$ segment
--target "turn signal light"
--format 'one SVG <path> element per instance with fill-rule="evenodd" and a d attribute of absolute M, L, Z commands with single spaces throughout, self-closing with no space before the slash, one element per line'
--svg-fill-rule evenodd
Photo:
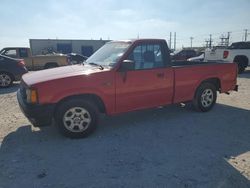
<path fill-rule="evenodd" d="M 38 101 L 38 95 L 36 90 L 32 89 L 27 89 L 26 92 L 27 98 L 27 102 L 30 103 L 37 103 Z"/>

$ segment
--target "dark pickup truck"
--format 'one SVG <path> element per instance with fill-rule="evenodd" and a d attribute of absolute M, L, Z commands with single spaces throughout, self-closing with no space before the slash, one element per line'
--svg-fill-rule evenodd
<path fill-rule="evenodd" d="M 227 93 L 233 90 L 237 90 L 237 65 L 233 63 L 199 62 L 189 62 L 185 61 L 171 62 L 168 46 L 165 40 L 157 39 L 142 39 L 138 40 L 113 41 L 106 44 L 89 58 L 81 65 L 75 65 L 40 71 L 29 74 L 23 76 L 20 89 L 17 96 L 22 111 L 34 126 L 41 126 L 50 125 L 53 118 L 59 130 L 66 136 L 75 138 L 87 136 L 95 130 L 98 120 L 98 113 L 104 113 L 110 115 L 171 104 L 191 101 L 196 110 L 204 112 L 209 111 L 215 104 L 217 95 L 217 91 L 221 93 Z"/>

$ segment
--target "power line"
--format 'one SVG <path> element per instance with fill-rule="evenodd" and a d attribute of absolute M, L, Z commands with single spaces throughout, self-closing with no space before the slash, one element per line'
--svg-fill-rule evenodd
<path fill-rule="evenodd" d="M 176 44 L 179 46 L 185 44 L 185 46 L 192 46 L 193 47 L 195 43 L 195 47 L 196 46 L 199 46 L 203 44 L 204 44 L 204 38 L 206 38 L 202 36 L 209 36 L 209 38 L 205 39 L 205 45 L 203 46 L 210 47 L 211 47 L 216 44 L 224 46 L 228 46 L 230 43 L 240 41 L 247 41 L 248 39 L 248 35 L 250 35 L 249 29 L 243 29 L 244 33 L 243 34 L 242 30 L 231 30 L 227 32 L 216 33 L 204 34 L 196 35 L 192 35 L 192 40 L 191 37 L 178 35 L 178 36 L 181 36 L 172 40 L 172 37 L 171 39 L 171 47 L 173 46 L 175 50 L 176 48 Z M 195 42 L 194 41 L 195 38 Z M 173 44 L 174 42 L 174 46 Z"/>

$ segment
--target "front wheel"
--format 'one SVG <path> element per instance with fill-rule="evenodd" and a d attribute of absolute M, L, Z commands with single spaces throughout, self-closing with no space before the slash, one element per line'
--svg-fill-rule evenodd
<path fill-rule="evenodd" d="M 96 107 L 91 103 L 90 102 L 79 99 L 71 99 L 61 104 L 57 109 L 57 111 L 55 117 L 56 124 L 61 133 L 67 137 L 74 138 L 81 138 L 86 137 L 92 133 L 96 128 L 98 119 L 98 111 Z"/>
<path fill-rule="evenodd" d="M 216 101 L 217 97 L 216 89 L 214 85 L 210 83 L 202 83 L 197 90 L 193 100 L 193 105 L 195 109 L 195 110 L 199 111 L 206 112 L 210 110 L 211 110 L 214 105 Z"/>

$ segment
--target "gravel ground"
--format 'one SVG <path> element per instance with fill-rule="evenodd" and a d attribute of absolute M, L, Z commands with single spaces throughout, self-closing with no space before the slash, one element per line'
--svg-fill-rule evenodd
<path fill-rule="evenodd" d="M 238 77 L 239 92 L 234 92 L 230 95 L 219 95 L 217 104 L 212 111 L 205 113 L 194 112 L 189 105 L 182 107 L 175 105 L 162 108 L 129 113 L 112 117 L 102 117 L 97 131 L 91 136 L 85 139 L 73 140 L 60 136 L 53 126 L 41 129 L 33 128 L 21 112 L 17 104 L 16 95 L 18 84 L 11 88 L 0 90 L 0 144 L 0 188 L 9 188 L 32 187 L 36 188 L 45 187 L 71 188 L 86 187 L 169 187 L 188 188 L 199 187 L 219 188 L 250 187 L 250 81 L 250 68 L 248 71 Z"/>

